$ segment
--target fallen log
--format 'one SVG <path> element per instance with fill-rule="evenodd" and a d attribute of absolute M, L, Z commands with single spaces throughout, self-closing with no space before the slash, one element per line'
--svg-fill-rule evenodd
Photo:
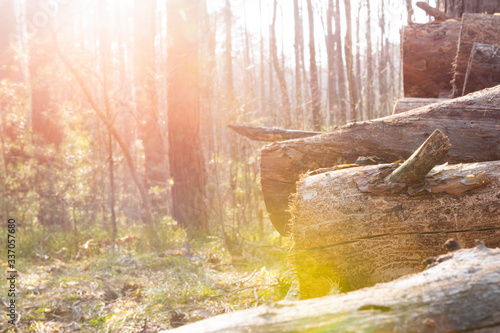
<path fill-rule="evenodd" d="M 312 137 L 273 143 L 264 147 L 261 152 L 261 181 L 264 199 L 272 223 L 282 235 L 288 235 L 290 215 L 287 211 L 290 194 L 295 192 L 297 182 L 301 175 L 309 171 L 341 164 L 352 163 L 360 156 L 374 156 L 387 163 L 406 159 L 418 148 L 422 141 L 438 127 L 449 138 L 453 146 L 447 155 L 447 161 L 453 163 L 500 160 L 500 85 L 470 95 L 406 112 L 374 120 L 345 125 L 337 128 L 330 132 Z"/>
<path fill-rule="evenodd" d="M 444 22 L 434 22 L 423 24 L 412 24 L 404 27 L 402 35 L 402 50 L 404 97 L 421 97 L 430 98 L 449 97 L 452 90 L 451 81 L 453 77 L 452 65 L 456 56 L 458 39 L 460 28 L 460 22 L 456 21 L 448 21 Z"/>
<path fill-rule="evenodd" d="M 395 102 L 393 110 L 393 114 L 401 113 L 404 112 L 428 105 L 445 101 L 450 100 L 447 98 L 401 98 Z"/>
<path fill-rule="evenodd" d="M 495 44 L 500 45 L 500 16 L 493 15 L 473 14 L 464 14 L 462 19 L 458 49 L 454 63 L 454 75 L 452 83 L 453 87 L 453 96 L 457 97 L 462 95 L 463 91 L 465 78 L 469 59 L 474 43 L 478 43 Z"/>
<path fill-rule="evenodd" d="M 292 204 L 293 221 L 292 227 L 295 255 L 295 265 L 302 295 L 306 298 L 325 296 L 334 284 L 344 291 L 353 290 L 392 280 L 403 275 L 420 271 L 422 262 L 425 258 L 443 253 L 442 245 L 446 239 L 452 237 L 469 247 L 477 237 L 483 239 L 491 246 L 500 246 L 500 162 L 483 162 L 478 163 L 441 166 L 434 168 L 423 182 L 413 185 L 383 181 L 399 165 L 387 164 L 330 171 L 303 178 L 299 183 L 295 200 Z"/>
<path fill-rule="evenodd" d="M 463 88 L 463 95 L 479 90 L 500 84 L 500 46 L 496 45 L 479 43 L 474 43 L 469 60 Z"/>
<path fill-rule="evenodd" d="M 500 250 L 487 248 L 482 244 L 472 249 L 463 249 L 448 254 L 437 259 L 437 264 L 420 273 L 407 276 L 391 282 L 344 294 L 302 301 L 281 302 L 252 309 L 218 316 L 166 332 L 177 333 L 191 332 L 204 333 L 227 332 L 239 333 L 248 332 L 276 333 L 295 332 L 458 332 L 496 332 L 500 327 L 499 311 L 500 307 Z"/>
<path fill-rule="evenodd" d="M 235 131 L 239 134 L 248 138 L 255 141 L 261 141 L 270 142 L 281 141 L 300 138 L 314 136 L 323 133 L 321 132 L 303 131 L 266 127 L 243 125 L 230 124 L 226 126 Z"/>

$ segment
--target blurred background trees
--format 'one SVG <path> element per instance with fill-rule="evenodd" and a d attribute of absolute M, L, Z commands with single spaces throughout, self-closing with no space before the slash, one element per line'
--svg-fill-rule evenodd
<path fill-rule="evenodd" d="M 0 214 L 4 220 L 14 216 L 30 231 L 42 230 L 46 234 L 55 228 L 73 236 L 75 245 L 88 233 L 100 231 L 103 237 L 111 238 L 132 228 L 146 226 L 150 236 L 166 237 L 160 231 L 178 224 L 190 230 L 223 235 L 228 242 L 240 239 L 256 239 L 274 231 L 266 219 L 258 177 L 260 143 L 250 142 L 227 129 L 226 125 L 232 123 L 326 131 L 336 126 L 391 114 L 393 101 L 401 95 L 399 28 L 408 21 L 407 3 L 394 0 L 295 0 L 291 3 L 280 0 L 166 0 L 98 0 L 87 1 L 75 0 L 0 0 L 0 9 L 1 203 Z M 424 22 L 430 18 L 415 13 L 416 18 Z"/>

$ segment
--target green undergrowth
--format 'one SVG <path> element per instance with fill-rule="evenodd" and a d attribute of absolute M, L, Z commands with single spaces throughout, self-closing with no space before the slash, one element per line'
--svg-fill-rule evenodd
<path fill-rule="evenodd" d="M 241 235 L 234 236 L 230 242 L 224 237 L 216 236 L 189 238 L 185 230 L 171 225 L 162 225 L 159 234 L 163 241 L 162 248 L 153 250 L 148 246 L 139 229 L 130 228 L 128 234 L 119 234 L 114 242 L 105 236 L 98 236 L 90 231 L 64 239 L 62 231 L 40 230 L 24 233 L 17 243 L 19 250 L 16 267 L 19 272 L 16 300 L 21 318 L 17 325 L 18 331 L 35 332 L 62 332 L 71 331 L 94 332 L 140 332 L 146 329 L 156 330 L 169 329 L 224 313 L 250 308 L 283 299 L 295 279 L 288 261 L 289 240 L 281 238 L 275 233 L 258 238 Z M 5 322 L 1 329 L 6 330 Z"/>

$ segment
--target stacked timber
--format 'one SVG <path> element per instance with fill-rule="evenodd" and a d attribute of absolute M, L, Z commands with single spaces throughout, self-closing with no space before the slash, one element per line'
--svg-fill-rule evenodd
<path fill-rule="evenodd" d="M 458 98 L 378 119 L 341 126 L 327 133 L 304 138 L 273 143 L 264 147 L 261 152 L 261 181 L 264 200 L 272 223 L 283 236 L 289 234 L 290 228 L 289 197 L 296 192 L 296 182 L 309 171 L 332 167 L 337 165 L 354 163 L 360 156 L 375 157 L 378 162 L 390 163 L 395 161 L 407 159 L 437 127 L 450 139 L 452 146 L 446 158 L 449 163 L 469 163 L 500 160 L 500 85 Z"/>
<path fill-rule="evenodd" d="M 460 36 L 457 53 L 454 65 L 453 90 L 453 96 L 461 96 L 464 90 L 465 78 L 474 43 L 478 43 L 498 45 L 500 44 L 500 16 L 493 15 L 471 14 L 464 14 L 461 23 Z M 479 90 L 489 86 L 479 86 Z"/>
<path fill-rule="evenodd" d="M 461 19 L 448 19 L 448 15 L 424 3 L 419 3 L 431 15 L 443 20 L 424 24 L 411 24 L 403 28 L 401 49 L 403 65 L 404 96 L 412 98 L 442 98 L 457 97 L 499 84 L 498 46 L 500 45 L 500 16 L 496 15 L 475 14 L 465 13 Z"/>
<path fill-rule="evenodd" d="M 349 291 L 393 280 L 404 275 L 421 271 L 423 261 L 427 258 L 443 254 L 445 250 L 442 245 L 450 237 L 467 246 L 473 245 L 476 239 L 483 239 L 488 246 L 500 247 L 500 161 L 438 166 L 417 182 L 419 172 L 412 174 L 419 166 L 409 166 L 410 176 L 417 176 L 412 180 L 408 177 L 392 182 L 389 175 L 397 175 L 399 164 L 386 164 L 337 170 L 333 169 L 305 177 L 299 183 L 293 206 L 293 219 L 294 259 L 302 297 L 307 298 L 327 295 L 332 290 Z M 417 161 L 425 158 L 418 155 Z"/>
<path fill-rule="evenodd" d="M 474 43 L 469 60 L 463 88 L 463 95 L 482 89 L 484 87 L 491 87 L 500 84 L 500 45 L 496 45 L 479 43 Z"/>

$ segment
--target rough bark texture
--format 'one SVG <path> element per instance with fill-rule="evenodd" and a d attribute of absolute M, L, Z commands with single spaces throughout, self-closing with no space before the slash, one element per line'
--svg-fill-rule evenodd
<path fill-rule="evenodd" d="M 433 169 L 421 184 L 414 186 L 387 187 L 383 180 L 385 175 L 394 169 L 395 165 L 379 165 L 331 171 L 306 177 L 299 184 L 293 208 L 293 232 L 296 268 L 302 296 L 306 298 L 326 295 L 333 286 L 339 286 L 344 292 L 392 280 L 403 275 L 420 271 L 423 259 L 443 253 L 442 244 L 449 238 L 454 238 L 461 244 L 469 246 L 477 239 L 484 239 L 489 246 L 500 246 L 500 206 L 498 202 L 500 194 L 500 162 L 483 162 L 481 163 L 440 166 Z"/>
<path fill-rule="evenodd" d="M 446 22 L 435 22 L 423 24 L 412 24 L 403 28 L 402 41 L 403 73 L 404 97 L 429 97 L 433 98 L 444 97 L 450 93 L 452 89 L 450 82 L 453 78 L 452 65 L 456 56 L 460 27 L 460 22 L 456 21 L 450 21 Z"/>
<path fill-rule="evenodd" d="M 437 103 L 449 100 L 445 98 L 439 99 L 441 98 L 403 98 L 396 101 L 394 106 L 393 113 L 394 114 L 400 113 L 415 109 L 420 107 L 427 106 L 434 103 Z"/>
<path fill-rule="evenodd" d="M 172 190 L 173 216 L 181 225 L 191 228 L 207 230 L 207 215 L 205 203 L 205 173 L 203 155 L 200 148 L 199 123 L 199 99 L 200 95 L 199 84 L 199 62 L 198 57 L 199 23 L 199 2 L 195 0 L 186 1 L 180 0 L 168 0 L 167 5 L 167 26 L 169 42 L 167 65 L 169 71 L 167 92 L 168 108 L 168 121 L 169 155 L 170 170 L 174 183 Z"/>
<path fill-rule="evenodd" d="M 500 112 L 500 85 L 459 98 L 417 109 L 407 112 L 373 120 L 339 127 L 330 132 L 308 138 L 273 143 L 263 148 L 261 154 L 261 182 L 265 203 L 273 224 L 280 233 L 287 234 L 289 217 L 288 208 L 289 195 L 295 192 L 295 184 L 300 175 L 308 171 L 356 161 L 359 156 L 375 156 L 386 163 L 408 158 L 437 127 L 449 138 L 452 145 L 447 160 L 451 163 L 500 160 L 500 128 L 499 124 Z"/>
<path fill-rule="evenodd" d="M 229 332 L 237 333 L 250 332 L 408 332 L 497 332 L 500 327 L 498 312 L 500 305 L 500 270 L 500 249 L 488 249 L 480 245 L 473 249 L 459 250 L 439 258 L 440 263 L 423 272 L 405 277 L 392 282 L 345 294 L 304 301 L 281 302 L 252 309 L 219 316 L 169 331 L 173 333 L 194 332 L 202 333 Z"/>
<path fill-rule="evenodd" d="M 270 142 L 281 141 L 300 138 L 308 137 L 318 135 L 323 133 L 321 132 L 305 131 L 295 130 L 281 129 L 277 128 L 243 125 L 229 124 L 228 127 L 235 131 L 239 134 L 248 138 L 255 141 L 263 141 Z"/>
<path fill-rule="evenodd" d="M 463 90 L 463 95 L 500 84 L 500 45 L 495 45 L 478 43 L 474 43 L 469 60 Z"/>
<path fill-rule="evenodd" d="M 470 56 L 474 42 L 500 45 L 500 16 L 476 14 L 464 14 L 462 20 L 458 49 L 454 65 L 453 90 L 453 96 L 461 96 L 463 92 L 464 82 Z"/>

